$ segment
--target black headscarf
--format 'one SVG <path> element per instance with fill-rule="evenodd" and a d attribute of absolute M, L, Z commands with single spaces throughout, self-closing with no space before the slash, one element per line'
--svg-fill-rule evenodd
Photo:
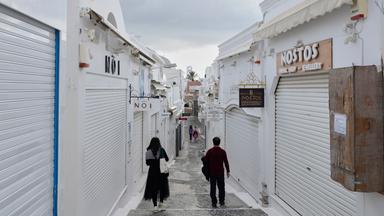
<path fill-rule="evenodd" d="M 153 156 L 154 154 L 155 156 L 161 147 L 160 141 L 158 137 L 153 137 L 150 142 L 150 144 L 147 149 L 147 150 L 151 150 L 153 152 Z"/>

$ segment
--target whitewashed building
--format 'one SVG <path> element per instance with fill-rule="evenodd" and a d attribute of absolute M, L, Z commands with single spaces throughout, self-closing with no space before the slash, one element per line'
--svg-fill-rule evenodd
<path fill-rule="evenodd" d="M 184 106 L 183 99 L 183 83 L 185 79 L 184 77 L 184 73 L 182 70 L 173 68 L 164 68 L 163 73 L 165 77 L 164 83 L 167 88 L 167 104 L 166 109 L 168 120 L 169 123 L 168 138 L 166 141 L 168 145 L 168 151 L 172 157 L 178 156 L 180 151 L 182 147 L 183 133 L 182 134 L 183 121 L 178 120 L 182 115 L 183 110 Z M 167 64 L 170 64 L 169 60 Z"/>
<path fill-rule="evenodd" d="M 69 121 L 64 123 L 62 134 L 63 142 L 62 176 L 72 176 L 62 181 L 62 188 L 61 215 L 108 215 L 112 213 L 121 197 L 133 194 L 142 187 L 142 181 L 145 177 L 145 163 L 144 154 L 148 141 L 145 134 L 150 124 L 149 119 L 144 111 L 137 111 L 134 105 L 136 97 L 150 94 L 150 83 L 149 79 L 150 69 L 155 62 L 148 50 L 126 34 L 125 26 L 119 1 L 111 1 L 106 4 L 101 1 L 79 1 L 77 5 L 69 5 L 68 14 L 71 32 L 80 32 L 79 36 L 71 34 L 72 40 L 68 40 L 68 52 L 73 54 L 73 64 L 68 65 L 68 79 L 73 83 L 64 90 L 68 96 L 66 109 L 71 111 L 62 115 Z M 80 50 L 79 57 L 75 54 L 80 44 Z M 79 60 L 85 65 L 78 65 Z"/>
<path fill-rule="evenodd" d="M 199 99 L 201 106 L 199 117 L 203 122 L 205 126 L 205 137 L 206 147 L 208 148 L 212 147 L 212 139 L 215 137 L 220 137 L 222 140 L 224 137 L 224 127 L 223 123 L 224 117 L 224 109 L 220 106 L 219 101 L 219 76 L 217 68 L 218 66 L 217 61 L 214 61 L 211 66 L 207 67 L 205 73 L 205 77 L 202 82 L 202 93 L 199 97 Z"/>
<path fill-rule="evenodd" d="M 244 153 L 252 152 L 254 157 L 236 161 L 232 167 L 234 178 L 258 200 L 263 189 L 269 196 L 270 207 L 277 209 L 284 215 L 355 215 L 374 216 L 382 215 L 384 203 L 384 196 L 379 193 L 350 192 L 331 178 L 328 74 L 330 70 L 358 65 L 376 65 L 378 70 L 382 70 L 384 17 L 383 10 L 384 1 L 358 1 L 360 5 L 360 17 L 352 7 L 353 1 L 346 0 L 328 1 L 310 0 L 306 1 L 296 0 L 285 1 L 279 0 L 265 0 L 260 4 L 264 17 L 263 23 L 258 23 L 219 46 L 220 101 L 226 109 L 225 128 L 225 146 L 229 155 L 230 163 L 240 157 L 245 158 Z M 247 86 L 242 84 L 245 77 L 244 71 L 251 71 L 252 67 L 264 90 L 265 98 L 264 108 L 241 109 L 237 108 L 239 89 Z M 242 129 L 250 136 L 255 136 L 248 147 L 242 147 L 247 141 L 242 138 L 231 141 L 232 131 L 248 126 L 250 130 Z M 252 170 L 247 169 L 247 173 L 235 172 L 237 163 L 246 163 L 246 167 L 250 167 L 250 163 L 255 163 Z M 295 62 L 312 62 L 297 66 Z M 237 148 L 231 148 L 231 143 L 236 143 Z M 368 6 L 365 14 L 364 2 Z M 247 120 L 255 117 L 253 123 Z M 254 185 L 249 186 L 250 180 Z M 243 133 L 241 137 L 248 137 Z"/>

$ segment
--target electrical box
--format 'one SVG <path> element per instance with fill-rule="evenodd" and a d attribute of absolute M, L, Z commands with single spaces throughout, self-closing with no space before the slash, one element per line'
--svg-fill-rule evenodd
<path fill-rule="evenodd" d="M 360 67 L 355 67 L 332 70 L 330 73 L 329 84 L 330 126 L 331 174 L 332 179 L 340 183 L 348 190 L 362 192 L 380 192 L 384 191 L 384 159 L 383 136 L 383 77 L 382 73 L 377 72 L 377 66 L 362 66 Z"/>

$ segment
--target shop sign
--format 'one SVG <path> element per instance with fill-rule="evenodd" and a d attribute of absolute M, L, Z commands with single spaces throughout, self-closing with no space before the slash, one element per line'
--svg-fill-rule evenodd
<path fill-rule="evenodd" d="M 322 70 L 328 70 L 332 69 L 332 39 L 328 39 L 323 41 L 312 43 L 313 44 L 299 46 L 292 49 L 281 52 L 277 54 L 277 70 L 279 74 L 311 71 Z"/>
<path fill-rule="evenodd" d="M 137 99 L 133 101 L 134 112 L 135 111 L 147 111 L 151 110 L 152 106 L 152 104 L 149 100 L 145 99 Z"/>
<path fill-rule="evenodd" d="M 239 91 L 239 106 L 242 107 L 246 108 L 249 107 L 264 107 L 264 88 L 240 88 Z"/>

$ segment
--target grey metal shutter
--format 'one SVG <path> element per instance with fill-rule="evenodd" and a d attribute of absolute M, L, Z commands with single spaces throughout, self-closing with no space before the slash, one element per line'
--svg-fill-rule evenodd
<path fill-rule="evenodd" d="M 260 161 L 259 130 L 258 119 L 254 117 L 247 115 L 242 111 L 236 108 L 235 108 L 226 113 L 226 147 L 232 176 L 254 197 L 259 197 L 259 189 L 261 184 L 260 179 L 261 170 L 260 167 Z"/>
<path fill-rule="evenodd" d="M 125 157 L 127 138 L 127 89 L 118 89 L 114 90 L 110 89 L 98 90 L 88 89 L 86 90 L 85 129 L 85 136 L 83 154 L 83 189 L 85 204 L 85 211 L 87 215 L 98 216 L 105 216 L 111 209 L 125 188 L 125 163 L 126 159 Z"/>
<path fill-rule="evenodd" d="M 0 216 L 15 216 L 26 215 L 31 216 L 52 215 L 53 211 L 54 133 L 55 76 L 55 30 L 0 5 Z"/>
<path fill-rule="evenodd" d="M 323 215 L 356 215 L 356 194 L 348 191 L 338 184 L 331 180 L 330 175 L 329 113 L 328 104 L 328 74 L 321 74 L 319 75 L 307 75 L 281 78 L 276 94 L 276 194 L 300 214 L 305 216 L 310 215 L 320 216 Z"/>
<path fill-rule="evenodd" d="M 142 177 L 143 173 L 143 112 L 135 112 L 134 115 L 133 137 L 132 154 L 132 171 L 133 179 L 135 183 Z"/>

